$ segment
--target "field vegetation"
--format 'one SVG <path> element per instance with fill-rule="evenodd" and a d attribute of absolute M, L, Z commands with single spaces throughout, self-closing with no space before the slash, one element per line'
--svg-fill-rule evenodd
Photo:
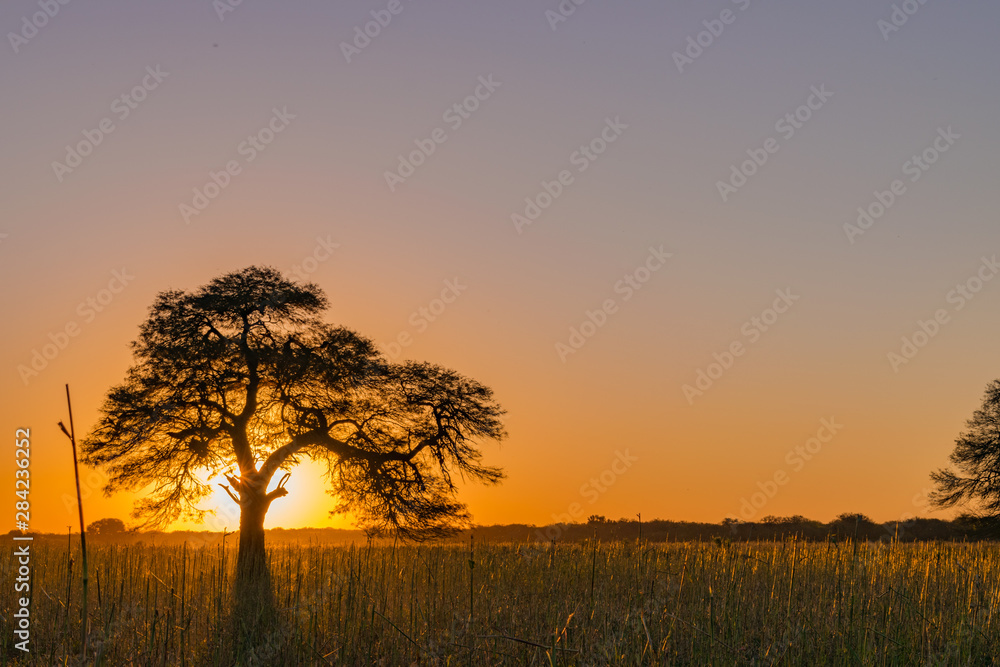
<path fill-rule="evenodd" d="M 283 545 L 268 550 L 279 619 L 250 645 L 233 646 L 235 619 L 229 614 L 236 556 L 234 540 L 203 547 L 96 544 L 90 548 L 89 644 L 86 664 L 81 662 L 79 544 L 39 542 L 34 552 L 30 655 L 12 648 L 12 596 L 0 596 L 3 663 L 39 665 L 688 665 L 989 665 L 1000 652 L 1000 547 L 992 542 L 965 543 L 832 540 L 728 541 L 657 543 L 633 540 L 562 543 L 457 543 L 431 546 L 369 545 Z M 2 559 L 0 581 L 13 582 L 12 558 Z"/>

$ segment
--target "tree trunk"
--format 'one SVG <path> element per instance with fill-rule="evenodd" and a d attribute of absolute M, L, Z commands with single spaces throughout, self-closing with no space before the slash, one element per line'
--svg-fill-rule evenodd
<path fill-rule="evenodd" d="M 250 582 L 269 575 L 266 558 L 264 524 L 267 508 L 265 503 L 261 501 L 250 501 L 241 508 L 236 577 L 237 582 Z"/>
<path fill-rule="evenodd" d="M 270 501 L 259 494 L 251 494 L 251 499 L 241 506 L 239 541 L 234 587 L 233 614 L 232 618 L 237 638 L 244 645 L 253 645 L 275 625 L 276 613 L 265 546 L 264 520 Z"/>

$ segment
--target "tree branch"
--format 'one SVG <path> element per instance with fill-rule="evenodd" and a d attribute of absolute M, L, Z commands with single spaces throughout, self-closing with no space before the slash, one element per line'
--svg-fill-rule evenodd
<path fill-rule="evenodd" d="M 221 484 L 217 484 L 224 489 L 237 505 L 241 505 L 240 499 L 233 493 L 229 486 L 219 483 Z"/>

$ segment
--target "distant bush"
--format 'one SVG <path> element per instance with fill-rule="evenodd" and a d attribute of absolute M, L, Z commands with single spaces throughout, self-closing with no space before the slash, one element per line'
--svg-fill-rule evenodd
<path fill-rule="evenodd" d="M 97 536 L 108 536 L 121 534 L 126 532 L 126 526 L 122 520 L 115 518 L 103 518 L 88 525 L 86 533 Z"/>

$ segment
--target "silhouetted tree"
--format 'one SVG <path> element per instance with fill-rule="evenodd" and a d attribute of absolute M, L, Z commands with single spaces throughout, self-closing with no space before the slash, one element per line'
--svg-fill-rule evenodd
<path fill-rule="evenodd" d="M 949 508 L 958 505 L 971 505 L 976 512 L 987 518 L 995 519 L 1000 518 L 1000 380 L 993 380 L 986 388 L 981 406 L 966 423 L 966 430 L 956 439 L 954 451 L 949 457 L 954 467 L 936 470 L 930 476 L 938 487 L 930 495 L 931 504 L 941 508 Z"/>
<path fill-rule="evenodd" d="M 115 518 L 103 518 L 93 522 L 87 526 L 87 533 L 97 536 L 104 536 L 117 535 L 126 532 L 126 526 L 122 520 Z"/>
<path fill-rule="evenodd" d="M 836 519 L 829 524 L 830 530 L 835 534 L 844 538 L 855 538 L 859 540 L 879 540 L 885 533 L 884 529 L 863 513 L 852 512 L 839 514 Z"/>
<path fill-rule="evenodd" d="M 324 464 L 336 512 L 353 511 L 361 527 L 372 533 L 388 531 L 418 540 L 448 534 L 470 522 L 466 506 L 456 500 L 455 474 L 492 484 L 504 477 L 499 468 L 482 465 L 478 439 L 503 439 L 502 410 L 488 387 L 450 370 L 426 363 L 389 363 L 369 339 L 320 319 L 328 300 L 316 285 L 288 281 L 272 268 L 251 267 L 216 278 L 195 292 L 171 290 L 158 294 L 133 346 L 134 361 L 123 383 L 109 391 L 99 422 L 83 444 L 86 463 L 105 467 L 110 478 L 104 491 L 144 490 L 133 514 L 153 528 L 181 519 L 202 519 L 204 512 L 196 507 L 212 490 L 207 480 L 223 474 L 229 485 L 222 485 L 241 510 L 235 589 L 271 595 L 265 553 L 264 520 L 271 503 L 284 495 L 290 469 L 305 457 Z M 286 472 L 274 488 L 269 486 L 278 471 Z"/>

